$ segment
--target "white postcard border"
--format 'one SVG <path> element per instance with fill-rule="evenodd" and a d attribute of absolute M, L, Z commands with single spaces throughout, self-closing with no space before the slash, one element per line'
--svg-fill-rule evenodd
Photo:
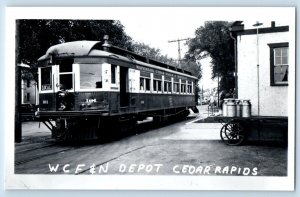
<path fill-rule="evenodd" d="M 146 8 L 134 7 L 105 7 L 85 8 L 75 7 L 71 8 L 63 7 L 6 7 L 5 42 L 5 113 L 5 158 L 6 172 L 5 183 L 6 189 L 99 189 L 160 190 L 260 190 L 287 191 L 294 190 L 295 162 L 295 75 L 295 58 L 290 58 L 290 73 L 294 73 L 290 75 L 289 82 L 289 109 L 288 162 L 288 176 L 284 177 L 262 177 L 230 176 L 179 176 L 175 175 L 169 176 L 155 176 L 145 175 L 141 176 L 129 175 L 19 175 L 14 174 L 14 112 L 10 109 L 14 109 L 15 85 L 15 20 L 18 19 L 116 19 L 124 17 L 135 18 L 142 16 L 153 17 L 153 21 L 161 16 L 174 18 L 173 14 L 180 11 L 181 15 L 192 17 L 201 17 L 201 19 L 214 20 L 233 20 L 254 19 L 275 20 L 284 17 L 292 21 L 288 29 L 291 33 L 290 48 L 291 57 L 295 57 L 295 8 L 289 7 L 279 8 L 281 7 L 236 7 L 232 8 L 226 7 L 206 8 L 188 7 L 176 7 L 172 8 L 164 7 Z M 157 15 L 153 16 L 154 11 Z"/>

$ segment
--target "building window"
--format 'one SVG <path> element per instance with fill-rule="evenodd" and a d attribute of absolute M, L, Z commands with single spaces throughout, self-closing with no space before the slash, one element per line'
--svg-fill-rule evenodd
<path fill-rule="evenodd" d="M 288 84 L 288 69 L 289 65 L 288 60 L 289 44 L 287 43 L 276 43 L 272 44 L 269 44 L 270 50 L 270 72 L 271 70 L 270 82 L 271 86 L 289 85 Z"/>

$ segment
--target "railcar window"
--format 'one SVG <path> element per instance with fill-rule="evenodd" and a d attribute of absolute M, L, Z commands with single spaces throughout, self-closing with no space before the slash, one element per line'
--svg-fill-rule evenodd
<path fill-rule="evenodd" d="M 140 90 L 144 91 L 145 89 L 145 78 L 140 78 Z"/>
<path fill-rule="evenodd" d="M 73 80 L 73 75 L 71 74 L 61 74 L 60 77 L 60 89 L 68 90 L 73 88 L 73 83 L 72 78 Z"/>
<path fill-rule="evenodd" d="M 153 81 L 153 91 L 158 92 L 156 91 L 161 91 L 162 89 L 162 81 L 155 79 Z"/>
<path fill-rule="evenodd" d="M 172 92 L 172 88 L 170 87 L 172 87 L 172 83 L 171 82 L 167 82 L 168 84 L 168 92 L 171 93 Z"/>
<path fill-rule="evenodd" d="M 44 90 L 52 90 L 52 67 L 44 67 L 46 68 L 41 68 L 41 88 L 42 92 Z"/>
<path fill-rule="evenodd" d="M 181 91 L 182 93 L 186 93 L 186 84 L 181 84 Z"/>
<path fill-rule="evenodd" d="M 174 83 L 174 91 L 175 93 L 179 92 L 179 83 Z"/>
<path fill-rule="evenodd" d="M 150 91 L 150 79 L 148 78 L 145 79 L 146 87 L 146 91 Z"/>
<path fill-rule="evenodd" d="M 115 65 L 111 65 L 111 83 L 114 84 L 116 83 L 116 74 L 117 68 L 116 70 L 117 66 Z"/>
<path fill-rule="evenodd" d="M 81 64 L 80 67 L 80 89 L 95 89 L 102 88 L 102 65 L 100 64 Z"/>
<path fill-rule="evenodd" d="M 191 90 L 192 89 L 191 85 L 186 86 L 188 87 L 187 90 L 188 93 L 192 93 Z"/>
<path fill-rule="evenodd" d="M 59 73 L 60 71 L 59 77 L 60 89 L 63 90 L 68 90 L 73 89 L 73 80 L 72 65 L 73 61 L 71 60 L 64 60 L 59 63 Z"/>
<path fill-rule="evenodd" d="M 153 80 L 153 91 L 157 91 L 157 80 Z"/>
<path fill-rule="evenodd" d="M 158 80 L 157 84 L 158 86 L 158 91 L 161 91 L 162 89 L 162 82 Z"/>
<path fill-rule="evenodd" d="M 62 61 L 60 64 L 59 71 L 61 73 L 69 72 L 72 72 L 72 61 L 64 60 L 66 61 Z"/>
<path fill-rule="evenodd" d="M 167 87 L 168 82 L 164 81 L 164 92 L 168 92 L 168 85 Z"/>
<path fill-rule="evenodd" d="M 175 88 L 177 88 L 175 83 L 173 83 L 173 90 L 175 94 L 176 92 L 177 89 Z"/>

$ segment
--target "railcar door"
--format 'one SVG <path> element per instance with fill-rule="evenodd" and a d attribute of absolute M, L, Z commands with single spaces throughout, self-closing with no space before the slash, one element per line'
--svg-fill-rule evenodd
<path fill-rule="evenodd" d="M 57 110 L 64 111 L 66 111 L 73 110 L 75 105 L 74 104 L 75 100 L 74 93 L 74 76 L 73 63 L 73 59 L 66 59 L 56 62 L 59 64 L 58 75 L 58 82 L 56 85 L 58 89 L 57 98 Z"/>
<path fill-rule="evenodd" d="M 120 66 L 120 107 L 125 107 L 129 106 L 129 101 L 128 84 L 128 68 Z"/>

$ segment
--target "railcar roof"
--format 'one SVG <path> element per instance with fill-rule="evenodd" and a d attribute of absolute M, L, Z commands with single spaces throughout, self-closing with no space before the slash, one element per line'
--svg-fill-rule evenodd
<path fill-rule="evenodd" d="M 38 61 L 43 61 L 48 59 L 52 56 L 59 57 L 63 57 L 72 56 L 77 57 L 84 56 L 95 55 L 95 49 L 98 50 L 103 50 L 102 46 L 103 42 L 99 41 L 91 41 L 83 40 L 81 41 L 75 41 L 63 43 L 51 46 L 43 56 L 38 59 Z M 106 46 L 108 47 L 111 53 L 115 53 L 122 56 L 127 57 L 129 57 L 139 61 L 155 65 L 161 67 L 184 73 L 191 75 L 193 75 L 189 72 L 179 68 L 175 68 L 174 66 L 163 63 L 146 57 L 140 55 L 135 53 L 112 45 L 111 45 Z"/>
<path fill-rule="evenodd" d="M 59 57 L 66 56 L 87 56 L 90 52 L 95 46 L 96 45 L 102 43 L 99 41 L 88 41 L 85 40 L 81 41 L 76 41 L 63 43 L 51 46 L 47 51 L 46 54 L 39 58 L 38 61 L 46 60 L 46 59 L 50 58 L 51 55 L 54 55 Z"/>

